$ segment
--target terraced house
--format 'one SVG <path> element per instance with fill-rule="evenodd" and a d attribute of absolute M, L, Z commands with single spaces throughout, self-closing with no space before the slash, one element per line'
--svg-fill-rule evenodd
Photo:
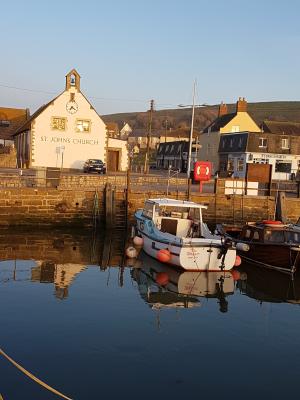
<path fill-rule="evenodd" d="M 243 98 L 239 98 L 236 104 L 236 111 L 233 113 L 228 113 L 227 105 L 222 103 L 220 104 L 219 108 L 218 117 L 209 125 L 204 129 L 200 135 L 199 144 L 200 142 L 199 159 L 205 161 L 211 161 L 213 164 L 213 171 L 216 172 L 219 166 L 219 158 L 218 151 L 220 139 L 223 134 L 246 132 L 260 132 L 261 129 L 247 112 L 247 101 Z"/>

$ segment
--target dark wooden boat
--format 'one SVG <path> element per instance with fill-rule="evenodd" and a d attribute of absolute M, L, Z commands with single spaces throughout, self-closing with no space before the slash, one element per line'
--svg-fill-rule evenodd
<path fill-rule="evenodd" d="M 300 230 L 295 228 L 291 225 L 286 225 L 279 221 L 261 221 L 263 222 L 252 223 L 248 223 L 243 227 L 238 239 L 234 238 L 239 242 L 249 244 L 249 251 L 240 253 L 240 256 L 244 259 L 267 268 L 287 273 L 293 273 L 299 268 L 300 262 Z"/>

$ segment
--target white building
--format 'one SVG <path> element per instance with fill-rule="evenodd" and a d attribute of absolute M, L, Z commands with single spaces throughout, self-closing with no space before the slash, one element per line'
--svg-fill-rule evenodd
<path fill-rule="evenodd" d="M 20 127 L 15 135 L 18 166 L 23 168 L 46 167 L 53 167 L 69 169 L 82 169 L 84 162 L 88 159 L 100 159 L 106 162 L 108 170 L 127 170 L 128 160 L 127 141 L 107 137 L 106 125 L 93 107 L 80 90 L 80 76 L 74 68 L 66 76 L 66 83 L 65 90 L 47 104 L 41 107 Z"/>

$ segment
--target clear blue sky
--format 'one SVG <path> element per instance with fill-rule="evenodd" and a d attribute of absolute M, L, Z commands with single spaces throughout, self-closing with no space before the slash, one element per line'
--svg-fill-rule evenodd
<path fill-rule="evenodd" d="M 145 111 L 148 107 L 147 100 L 155 99 L 157 109 L 174 107 L 180 103 L 191 104 L 193 79 L 198 81 L 197 102 L 215 104 L 221 101 L 234 102 L 240 95 L 251 101 L 300 100 L 300 26 L 299 22 L 300 4 L 298 0 L 279 1 L 275 0 L 212 0 L 151 0 L 71 1 L 67 0 L 37 1 L 21 1 L 1 2 L 1 9 L 0 106 L 30 108 L 31 112 L 63 90 L 65 74 L 74 67 L 81 75 L 81 89 L 94 105 L 100 114 L 133 111 Z M 42 92 L 30 92 L 6 88 L 2 85 L 30 89 Z"/>

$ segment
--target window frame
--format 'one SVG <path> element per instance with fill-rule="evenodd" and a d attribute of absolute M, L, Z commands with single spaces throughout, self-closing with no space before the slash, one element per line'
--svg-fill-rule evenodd
<path fill-rule="evenodd" d="M 91 131 L 91 124 L 92 124 L 90 119 L 78 118 L 77 120 L 76 118 L 75 125 L 75 129 L 76 133 L 90 133 Z M 80 122 L 88 122 L 88 130 L 82 130 L 78 129 L 78 123 Z"/>
<path fill-rule="evenodd" d="M 263 137 L 259 137 L 259 146 L 257 147 L 262 148 L 267 148 L 268 143 L 268 139 Z M 264 142 L 264 140 L 266 144 L 265 145 L 263 144 Z M 262 145 L 261 143 L 262 140 Z"/>
<path fill-rule="evenodd" d="M 67 117 L 53 116 L 51 116 L 51 130 L 60 131 L 66 131 L 67 129 Z M 59 120 L 64 121 L 64 127 L 62 128 L 56 127 L 54 126 L 54 122 L 55 120 Z"/>
<path fill-rule="evenodd" d="M 289 150 L 290 148 L 290 138 L 286 137 L 285 138 L 281 138 L 281 148 L 284 150 Z M 287 144 L 287 146 L 284 146 L 283 142 L 286 142 Z"/>

